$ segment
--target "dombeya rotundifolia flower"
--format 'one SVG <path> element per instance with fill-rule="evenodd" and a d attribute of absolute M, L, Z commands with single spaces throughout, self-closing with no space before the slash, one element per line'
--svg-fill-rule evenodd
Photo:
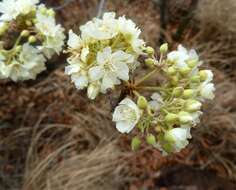
<path fill-rule="evenodd" d="M 119 132 L 124 133 L 129 133 L 136 125 L 138 123 L 141 116 L 141 112 L 138 107 L 131 99 L 127 98 L 123 99 L 116 108 L 113 114 L 113 121 L 116 122 L 116 127 Z"/>

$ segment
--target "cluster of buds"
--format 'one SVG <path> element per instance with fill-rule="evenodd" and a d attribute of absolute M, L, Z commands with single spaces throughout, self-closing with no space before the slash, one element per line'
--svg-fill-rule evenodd
<path fill-rule="evenodd" d="M 41 72 L 46 69 L 45 64 L 47 58 L 51 58 L 55 53 L 59 54 L 61 51 L 65 40 L 64 30 L 60 25 L 56 24 L 55 17 L 55 12 L 51 9 L 47 9 L 43 4 L 39 4 L 39 0 L 3 0 L 0 4 L 0 14 L 1 12 L 0 21 L 0 78 L 5 79 L 9 78 L 14 81 L 33 79 Z"/>
<path fill-rule="evenodd" d="M 119 105 L 115 109 L 113 116 L 113 121 L 116 122 L 116 128 L 123 133 L 128 133 L 136 127 L 140 131 L 140 135 L 135 136 L 132 141 L 132 148 L 137 149 L 140 145 L 144 136 L 147 143 L 161 150 L 165 154 L 179 151 L 187 145 L 188 141 L 191 137 L 190 131 L 192 127 L 195 127 L 200 121 L 202 103 L 207 99 L 214 99 L 214 84 L 211 82 L 213 78 L 213 73 L 209 70 L 199 70 L 199 66 L 202 64 L 195 50 L 186 50 L 183 46 L 179 45 L 177 50 L 167 53 L 168 49 L 168 44 L 163 44 L 160 48 L 160 59 L 158 60 L 153 57 L 154 56 L 147 58 L 145 62 L 150 66 L 151 65 L 152 71 L 143 78 L 144 79 L 158 71 L 164 78 L 158 86 L 140 86 L 140 82 L 136 83 L 134 94 L 136 95 L 136 103 L 128 97 L 121 101 Z M 149 99 L 149 100 L 140 94 L 139 90 L 146 91 L 154 91 Z"/>
<path fill-rule="evenodd" d="M 69 65 L 65 69 L 65 73 L 71 76 L 71 78 L 77 89 L 87 89 L 87 94 L 90 99 L 95 99 L 99 92 L 105 94 L 108 89 L 113 89 L 122 82 L 129 80 L 131 74 L 139 63 L 137 59 L 142 53 L 143 55 L 144 41 L 139 38 L 141 31 L 136 26 L 134 22 L 123 17 L 115 18 L 115 13 L 105 13 L 102 19 L 96 18 L 80 27 L 81 32 L 80 36 L 71 31 L 69 32 L 68 49 L 66 52 L 70 54 L 68 61 Z"/>

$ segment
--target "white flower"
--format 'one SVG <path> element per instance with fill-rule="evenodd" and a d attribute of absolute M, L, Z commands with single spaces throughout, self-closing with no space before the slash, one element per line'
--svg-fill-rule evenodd
<path fill-rule="evenodd" d="M 17 0 L 16 4 L 15 5 L 18 9 L 18 11 L 22 14 L 27 14 L 32 11 L 35 7 L 35 5 L 39 3 L 39 0 Z"/>
<path fill-rule="evenodd" d="M 43 51 L 45 55 L 47 58 L 51 58 L 52 56 L 55 52 L 58 54 L 60 53 L 64 44 L 65 35 L 64 34 L 64 28 L 62 28 L 60 24 L 56 25 L 56 23 L 55 18 L 48 15 L 42 14 L 42 13 L 39 8 L 36 15 L 36 20 L 37 22 L 35 26 L 40 33 L 43 34 L 45 39 L 44 40 L 42 45 L 38 47 L 41 51 Z"/>
<path fill-rule="evenodd" d="M 122 34 L 123 34 L 128 43 L 130 43 L 130 44 L 133 49 L 138 55 L 142 54 L 142 48 L 144 45 L 144 41 L 140 39 L 139 38 L 141 31 L 142 30 L 138 29 L 133 21 L 129 19 L 126 19 L 124 15 L 123 17 L 119 17 L 118 22 L 118 31 Z"/>
<path fill-rule="evenodd" d="M 202 98 L 206 99 L 210 99 L 210 100 L 214 99 L 215 95 L 214 94 L 215 88 L 213 83 L 203 82 L 200 86 L 200 94 Z"/>
<path fill-rule="evenodd" d="M 189 134 L 188 130 L 183 128 L 174 128 L 170 130 L 165 133 L 165 138 L 164 136 L 165 140 L 166 140 L 170 143 L 171 143 L 173 151 L 175 152 L 179 152 L 182 149 L 187 146 L 188 142 L 187 137 L 188 139 L 188 134 Z"/>
<path fill-rule="evenodd" d="M 33 47 L 28 44 L 24 44 L 21 51 L 18 56 L 14 57 L 9 64 L 6 65 L 5 62 L 1 61 L 0 72 L 1 78 L 9 78 L 13 80 L 14 81 L 22 80 L 35 79 L 37 75 L 41 72 L 46 69 L 45 66 L 45 61 L 46 61 L 44 57 L 40 52 L 40 51 Z"/>
<path fill-rule="evenodd" d="M 129 78 L 129 69 L 127 65 L 128 64 L 133 62 L 134 60 L 133 56 L 122 51 L 117 51 L 113 53 L 110 47 L 106 47 L 102 52 L 98 52 L 97 57 L 97 66 L 92 67 L 89 71 L 89 76 L 92 82 L 93 81 L 101 80 L 101 92 L 105 93 L 107 89 L 115 87 L 113 86 L 119 84 L 120 84 L 120 80 L 127 81 Z"/>
<path fill-rule="evenodd" d="M 127 98 L 123 99 L 116 108 L 113 114 L 113 121 L 116 122 L 116 127 L 119 132 L 124 133 L 129 133 L 135 126 L 138 122 L 141 116 L 141 113 L 138 107 L 131 99 Z"/>
<path fill-rule="evenodd" d="M 69 58 L 68 62 L 71 64 L 65 67 L 65 72 L 67 75 L 71 75 L 71 79 L 73 83 L 74 82 L 77 89 L 83 89 L 87 87 L 89 82 L 88 75 L 87 77 L 87 72 L 85 71 L 84 66 L 82 62 L 79 61 L 81 60 L 76 59 L 72 59 L 71 61 Z"/>
<path fill-rule="evenodd" d="M 69 38 L 67 43 L 70 48 L 76 49 L 80 49 L 82 45 L 82 39 L 71 30 L 69 30 Z"/>
<path fill-rule="evenodd" d="M 0 20 L 3 21 L 9 21 L 16 18 L 19 14 L 19 11 L 17 5 L 16 7 L 16 2 L 18 1 L 14 0 L 2 0 L 4 1 L 0 2 L 0 13 L 2 13 L 1 17 L 0 15 Z"/>
<path fill-rule="evenodd" d="M 95 84 L 90 84 L 87 90 L 87 94 L 88 98 L 94 100 L 98 94 L 100 89 L 99 85 Z"/>
<path fill-rule="evenodd" d="M 181 45 L 178 45 L 178 49 L 175 51 L 173 51 L 167 54 L 167 60 L 171 61 L 175 63 L 176 63 L 176 67 L 179 68 L 187 67 L 188 66 L 186 62 L 188 60 L 198 60 L 199 58 L 195 50 L 192 49 L 189 51 Z M 198 65 L 199 66 L 200 62 Z"/>
<path fill-rule="evenodd" d="M 64 32 L 64 29 L 62 27 L 58 27 L 58 29 L 55 35 L 56 36 L 47 36 L 45 40 L 42 45 L 42 46 L 37 47 L 44 53 L 47 58 L 51 58 L 54 53 L 57 53 L 58 56 L 62 50 L 64 43 L 65 36 L 63 32 Z"/>
<path fill-rule="evenodd" d="M 0 13 L 2 13 L 1 17 L 0 18 L 1 21 L 10 21 L 14 19 L 16 19 L 17 16 L 21 14 L 27 14 L 31 11 L 34 10 L 36 4 L 39 3 L 39 0 L 2 0 L 4 1 L 0 2 Z"/>
<path fill-rule="evenodd" d="M 117 35 L 116 29 L 117 27 L 117 23 L 115 19 L 115 13 L 111 12 L 112 13 L 104 13 L 103 18 L 101 19 L 95 18 L 91 21 L 88 22 L 84 25 L 80 27 L 81 33 L 82 38 L 87 40 L 91 38 L 93 39 L 100 40 L 105 40 L 110 39 Z"/>
<path fill-rule="evenodd" d="M 161 107 L 162 103 L 163 105 L 163 100 L 160 94 L 158 93 L 153 93 L 151 97 L 151 99 L 153 100 L 149 101 L 149 105 L 151 109 L 155 111 L 159 111 Z"/>
<path fill-rule="evenodd" d="M 60 25 L 56 25 L 56 23 L 55 18 L 46 14 L 42 14 L 42 10 L 41 12 L 40 9 L 39 9 L 36 14 L 36 22 L 35 26 L 39 31 L 40 32 L 44 35 L 47 36 L 55 37 L 59 29 L 60 30 L 61 30 L 61 26 Z"/>

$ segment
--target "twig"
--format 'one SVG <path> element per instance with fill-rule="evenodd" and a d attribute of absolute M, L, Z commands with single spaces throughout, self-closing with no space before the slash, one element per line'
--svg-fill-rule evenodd
<path fill-rule="evenodd" d="M 71 3 L 77 0 L 65 0 L 63 4 L 59 6 L 53 7 L 52 8 L 57 11 L 62 9 Z"/>
<path fill-rule="evenodd" d="M 159 0 L 158 3 L 159 3 L 160 15 L 160 29 L 159 44 L 160 44 L 164 43 L 165 39 L 164 31 L 166 30 L 167 24 L 167 14 L 168 0 Z"/>
<path fill-rule="evenodd" d="M 198 0 L 192 0 L 189 8 L 188 14 L 186 16 L 180 24 L 176 32 L 173 36 L 173 38 L 175 41 L 179 41 L 181 39 L 182 35 L 187 27 L 192 18 L 194 14 L 194 11 L 197 6 Z"/>
<path fill-rule="evenodd" d="M 100 0 L 99 7 L 98 5 L 97 17 L 100 18 L 102 16 L 104 8 L 105 3 L 106 5 L 106 0 Z"/>

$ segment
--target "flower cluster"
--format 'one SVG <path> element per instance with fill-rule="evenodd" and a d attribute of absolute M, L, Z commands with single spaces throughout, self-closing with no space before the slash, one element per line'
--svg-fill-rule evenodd
<path fill-rule="evenodd" d="M 22 80 L 35 79 L 37 75 L 45 69 L 46 58 L 51 58 L 55 53 L 59 54 L 61 51 L 65 40 L 64 30 L 60 25 L 56 24 L 54 11 L 52 9 L 48 9 L 42 4 L 38 4 L 40 0 L 3 0 L 0 4 L 0 11 L 1 15 L 0 18 L 0 78 L 4 79 L 8 78 L 14 81 Z"/>
<path fill-rule="evenodd" d="M 102 19 L 95 18 L 84 25 L 80 27 L 81 35 L 79 36 L 72 31 L 69 32 L 68 49 L 66 52 L 70 53 L 68 60 L 69 65 L 65 69 L 65 73 L 72 76 L 71 78 L 77 89 L 82 89 L 87 88 L 87 94 L 90 99 L 95 99 L 99 92 L 106 93 L 108 89 L 114 89 L 115 86 L 121 84 L 122 81 L 128 81 L 130 73 L 135 69 L 138 64 L 137 58 L 143 54 L 144 45 L 144 41 L 139 38 L 140 31 L 132 21 L 127 19 L 124 17 L 115 18 L 115 13 L 105 13 Z"/>
<path fill-rule="evenodd" d="M 125 98 L 115 109 L 113 116 L 113 121 L 116 122 L 116 128 L 123 133 L 128 133 L 135 127 L 141 130 L 141 134 L 145 134 L 147 143 L 159 148 L 164 154 L 174 152 L 178 152 L 188 144 L 188 139 L 191 138 L 190 129 L 198 124 L 200 120 L 199 118 L 202 113 L 201 110 L 202 103 L 207 99 L 214 99 L 214 84 L 212 83 L 213 73 L 209 70 L 199 70 L 199 66 L 202 64 L 195 50 L 186 50 L 183 46 L 179 45 L 177 50 L 169 53 L 164 57 L 168 47 L 165 43 L 160 49 L 161 53 L 160 60 L 156 60 L 152 58 L 148 58 L 148 63 L 152 62 L 155 66 L 153 71 L 150 72 L 153 73 L 160 71 L 165 78 L 159 86 L 148 87 L 137 85 L 134 93 L 137 97 L 137 104 L 129 98 Z M 138 91 L 141 90 L 146 90 L 155 91 L 148 102 L 145 97 L 140 95 Z M 142 136 L 133 138 L 132 145 L 134 149 L 140 145 Z"/>

